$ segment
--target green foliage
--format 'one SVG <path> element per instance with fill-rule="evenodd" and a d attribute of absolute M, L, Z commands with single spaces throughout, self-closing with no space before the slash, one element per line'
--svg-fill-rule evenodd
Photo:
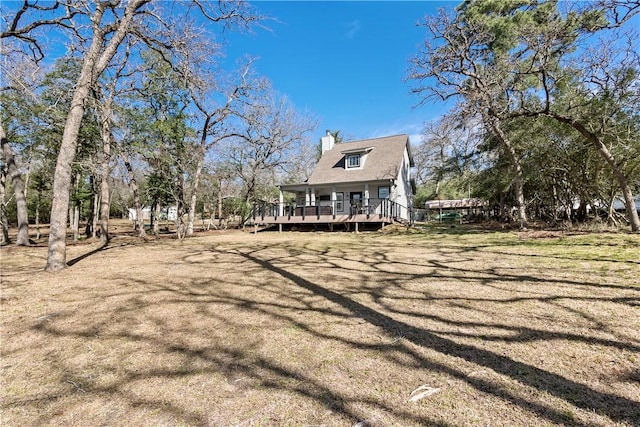
<path fill-rule="evenodd" d="M 164 62 L 156 55 L 147 53 L 143 56 L 149 68 L 137 96 L 130 96 L 128 108 L 119 108 L 119 113 L 130 132 L 128 138 L 123 141 L 123 149 L 132 154 L 143 158 L 148 167 L 145 181 L 141 183 L 141 191 L 144 196 L 143 203 L 165 206 L 179 202 L 184 207 L 184 188 L 185 176 L 191 167 L 194 152 L 193 148 L 195 132 L 188 125 L 189 118 L 186 112 L 189 101 L 189 94 L 183 80 Z"/>
<path fill-rule="evenodd" d="M 231 216 L 235 216 L 239 217 L 243 222 L 252 212 L 252 205 L 241 198 L 237 197 L 228 197 L 223 200 L 223 216 L 226 218 L 230 218 Z"/>
<path fill-rule="evenodd" d="M 638 5 L 628 5 L 623 12 L 617 3 L 593 3 L 577 5 L 552 1 L 483 0 L 462 2 L 454 16 L 441 15 L 440 19 L 427 20 L 425 25 L 440 44 L 425 44 L 425 49 L 414 63 L 411 78 L 422 81 L 430 77 L 436 77 L 434 86 L 419 87 L 416 91 L 443 98 L 458 96 L 461 101 L 459 108 L 469 114 L 497 120 L 512 149 L 508 151 L 500 140 L 488 134 L 478 149 L 488 160 L 482 169 L 471 171 L 472 193 L 493 202 L 513 203 L 514 167 L 505 159 L 507 153 L 518 161 L 524 186 L 527 208 L 537 217 L 555 221 L 560 212 L 570 211 L 576 202 L 582 210 L 587 205 L 607 207 L 625 188 L 622 175 L 637 194 L 640 189 L 640 124 L 637 84 L 640 67 L 631 39 L 625 41 L 622 26 L 628 16 L 638 13 Z M 448 149 L 444 149 L 445 158 L 431 166 L 433 175 L 452 185 L 448 173 L 460 157 Z M 456 188 L 461 192 L 465 187 L 461 181 Z"/>
<path fill-rule="evenodd" d="M 48 73 L 44 74 L 38 84 L 28 85 L 27 82 L 17 81 L 12 89 L 2 91 L 0 98 L 3 106 L 1 119 L 6 123 L 8 140 L 21 161 L 21 169 L 28 186 L 26 190 L 28 215 L 30 222 L 34 222 L 37 209 L 40 222 L 49 221 L 52 194 L 51 187 L 57 154 L 62 136 L 66 115 L 70 105 L 73 86 L 79 71 L 79 62 L 72 57 L 66 57 L 57 61 Z M 92 204 L 90 200 L 94 193 L 90 178 L 95 172 L 96 146 L 100 140 L 99 122 L 88 108 L 85 113 L 79 135 L 77 154 L 72 173 L 80 184 L 72 190 L 71 198 L 72 202 L 86 207 L 85 218 Z M 15 215 L 15 200 L 10 205 L 9 214 Z"/>
<path fill-rule="evenodd" d="M 503 54 L 517 46 L 518 42 L 517 35 L 521 29 L 537 20 L 538 13 L 534 14 L 529 13 L 531 6 L 537 2 L 533 0 L 528 1 L 508 0 L 487 0 L 485 1 L 466 1 L 457 8 L 460 20 L 469 24 L 476 28 L 481 27 L 492 37 L 488 42 L 488 49 L 495 54 Z"/>

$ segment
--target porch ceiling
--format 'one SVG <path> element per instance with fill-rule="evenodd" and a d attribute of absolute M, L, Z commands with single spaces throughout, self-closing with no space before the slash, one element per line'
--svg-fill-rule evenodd
<path fill-rule="evenodd" d="M 283 191 L 294 192 L 303 192 L 310 188 L 314 188 L 316 190 L 325 190 L 330 191 L 334 188 L 338 191 L 342 191 L 346 189 L 351 189 L 360 187 L 364 188 L 365 184 L 370 185 L 392 185 L 394 180 L 392 179 L 382 179 L 384 180 L 360 181 L 356 182 L 352 181 L 348 182 L 324 183 L 319 183 L 312 185 L 306 183 L 300 184 L 294 184 L 280 185 L 280 189 Z"/>
<path fill-rule="evenodd" d="M 282 191 L 293 192 L 302 192 L 306 191 L 309 187 L 309 185 L 305 183 L 300 183 L 302 184 L 292 184 L 280 185 L 279 187 Z"/>

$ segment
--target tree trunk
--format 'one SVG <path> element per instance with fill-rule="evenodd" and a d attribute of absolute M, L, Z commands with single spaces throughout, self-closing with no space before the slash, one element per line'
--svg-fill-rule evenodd
<path fill-rule="evenodd" d="M 159 235 L 159 231 L 160 231 L 159 227 L 160 207 L 159 203 L 154 203 L 152 210 L 151 227 L 155 236 Z"/>
<path fill-rule="evenodd" d="M 95 175 L 91 174 L 90 177 L 90 186 L 92 194 L 90 201 L 90 208 L 89 212 L 85 226 L 85 236 L 87 239 L 95 236 L 95 217 L 97 212 L 96 208 L 98 200 L 98 195 L 95 188 Z"/>
<path fill-rule="evenodd" d="M 83 59 L 82 67 L 76 84 L 74 93 L 66 120 L 54 174 L 53 193 L 50 221 L 50 231 L 47 260 L 45 270 L 54 272 L 66 268 L 66 233 L 67 211 L 69 204 L 69 192 L 71 184 L 71 170 L 76 151 L 78 135 L 84 113 L 85 103 L 88 97 L 90 88 L 102 73 L 115 54 L 118 47 L 128 32 L 132 20 L 136 10 L 143 6 L 149 0 L 131 0 L 128 4 L 124 14 L 118 22 L 116 31 L 105 45 L 106 34 L 104 29 L 100 27 L 107 3 L 97 3 L 96 9 L 92 17 L 93 33 L 91 44 Z"/>
<path fill-rule="evenodd" d="M 186 231 L 186 235 L 190 236 L 194 234 L 194 226 L 195 216 L 197 197 L 197 192 L 199 185 L 199 181 L 201 173 L 202 166 L 199 160 L 198 163 L 193 180 L 191 196 L 190 197 L 190 205 L 188 215 L 188 221 Z"/>
<path fill-rule="evenodd" d="M 79 238 L 79 222 L 80 210 L 78 204 L 75 204 L 74 207 L 73 226 L 72 224 L 73 236 L 73 240 L 74 242 L 78 242 Z"/>
<path fill-rule="evenodd" d="M 558 219 L 558 202 L 557 189 L 555 179 L 552 185 L 552 208 L 551 217 L 554 224 L 557 223 Z"/>
<path fill-rule="evenodd" d="M 13 151 L 9 144 L 4 130 L 4 126 L 0 125 L 0 141 L 4 162 L 13 187 L 17 206 L 18 234 L 16 240 L 16 245 L 21 246 L 25 246 L 29 245 L 29 240 L 28 213 L 25 192 L 24 182 L 15 162 L 15 156 Z"/>
<path fill-rule="evenodd" d="M 5 164 L 2 164 L 0 171 L 0 224 L 2 228 L 2 233 L 0 236 L 0 245 L 6 245 L 10 243 L 9 228 L 8 219 L 6 209 L 5 193 L 6 175 L 6 171 Z"/>
<path fill-rule="evenodd" d="M 549 112 L 548 115 L 559 122 L 569 125 L 581 134 L 592 144 L 605 160 L 611 169 L 622 193 L 625 203 L 625 207 L 627 215 L 632 231 L 636 233 L 640 233 L 640 218 L 637 211 L 632 191 L 625 174 L 609 150 L 599 137 L 590 131 L 583 125 L 573 118 L 565 117 L 559 114 Z"/>
<path fill-rule="evenodd" d="M 204 147 L 201 146 L 199 150 L 199 157 L 197 162 L 196 169 L 194 174 L 191 192 L 190 201 L 190 206 L 188 214 L 188 221 L 186 233 L 187 236 L 190 236 L 194 234 L 194 224 L 196 208 L 197 197 L 197 193 L 199 188 L 199 182 L 201 177 L 202 171 L 204 164 L 204 155 L 205 157 Z"/>
<path fill-rule="evenodd" d="M 520 168 L 519 161 L 518 165 L 515 171 L 516 175 L 515 177 L 514 184 L 518 208 L 519 228 L 524 231 L 528 225 L 525 202 L 523 186 L 522 172 Z"/>
<path fill-rule="evenodd" d="M 94 194 L 92 210 L 91 237 L 95 239 L 99 235 L 98 229 L 98 225 L 99 219 L 101 199 L 100 194 Z"/>
<path fill-rule="evenodd" d="M 217 201 L 218 219 L 218 227 L 222 229 L 223 213 L 223 207 L 222 186 L 222 178 L 219 178 L 218 183 L 219 181 L 218 197 Z"/>
<path fill-rule="evenodd" d="M 186 228 L 184 222 L 185 206 L 184 199 L 185 201 L 184 186 L 184 174 L 182 169 L 179 165 L 177 169 L 178 173 L 177 188 L 176 209 L 176 234 L 178 239 L 181 240 L 186 237 Z"/>
<path fill-rule="evenodd" d="M 137 180 L 136 180 L 132 165 L 127 154 L 124 150 L 120 150 L 120 155 L 124 163 L 127 173 L 129 181 L 129 185 L 133 194 L 136 213 L 136 218 L 134 222 L 134 230 L 138 232 L 138 237 L 142 237 L 146 236 L 146 232 L 144 228 L 144 222 L 142 206 L 140 200 L 139 190 L 137 184 Z"/>
<path fill-rule="evenodd" d="M 39 212 L 40 202 L 40 191 L 38 190 L 35 210 L 35 220 L 36 236 L 36 240 L 38 240 L 41 238 L 40 225 L 40 216 Z"/>
<path fill-rule="evenodd" d="M 501 127 L 498 118 L 490 116 L 485 119 L 487 121 L 492 131 L 501 143 L 510 159 L 514 172 L 514 188 L 516 195 L 519 223 L 520 229 L 525 229 L 528 225 L 524 193 L 524 183 L 522 169 L 519 158 L 511 141 Z"/>
<path fill-rule="evenodd" d="M 45 270 L 54 272 L 66 268 L 66 234 L 67 214 L 70 198 L 72 164 L 74 159 L 77 145 L 77 139 L 84 112 L 84 106 L 92 83 L 91 79 L 95 62 L 97 58 L 99 45 L 98 39 L 94 39 L 93 44 L 85 59 L 72 101 L 65 125 L 54 174 L 52 203 L 50 219 L 50 230 L 47 261 Z"/>
<path fill-rule="evenodd" d="M 157 219 L 156 210 L 156 204 L 154 201 L 151 205 L 150 210 L 150 230 L 153 234 L 157 235 L 157 227 L 156 223 Z"/>
<path fill-rule="evenodd" d="M 501 190 L 499 194 L 499 205 L 498 220 L 500 221 L 504 221 L 507 217 L 507 211 L 506 204 L 505 195 L 504 191 Z"/>
<path fill-rule="evenodd" d="M 111 154 L 111 143 L 112 139 L 111 128 L 111 118 L 112 114 L 111 107 L 112 98 L 110 97 L 103 103 L 101 132 L 102 140 L 102 152 L 100 170 L 101 183 L 100 184 L 100 207 L 99 211 L 100 233 L 101 241 L 106 245 L 109 241 L 108 227 L 110 208 L 110 187 L 109 182 Z"/>
<path fill-rule="evenodd" d="M 110 210 L 110 191 L 109 174 L 102 176 L 100 201 L 99 212 L 100 240 L 104 243 L 108 243 L 110 239 L 108 227 Z M 108 163 L 107 166 L 108 169 Z"/>
<path fill-rule="evenodd" d="M 607 219 L 610 223 L 617 224 L 614 214 L 615 210 L 614 209 L 615 196 L 614 198 L 610 199 L 610 201 L 607 213 Z"/>

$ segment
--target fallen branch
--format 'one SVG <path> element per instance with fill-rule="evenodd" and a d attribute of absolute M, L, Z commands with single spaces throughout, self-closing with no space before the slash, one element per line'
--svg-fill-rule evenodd
<path fill-rule="evenodd" d="M 416 402 L 426 397 L 436 393 L 440 391 L 440 388 L 435 388 L 425 385 L 423 385 L 411 392 L 411 397 L 408 402 Z"/>

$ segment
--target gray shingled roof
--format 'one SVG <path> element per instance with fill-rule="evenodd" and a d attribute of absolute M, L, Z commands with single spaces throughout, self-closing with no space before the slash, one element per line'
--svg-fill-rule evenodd
<path fill-rule="evenodd" d="M 405 148 L 410 150 L 408 134 L 347 142 L 335 144 L 333 148 L 322 155 L 315 169 L 307 181 L 309 185 L 316 185 L 396 179 L 400 170 Z M 345 156 L 344 151 L 353 151 L 359 149 L 364 149 L 371 148 L 363 168 L 359 169 L 345 169 Z"/>

